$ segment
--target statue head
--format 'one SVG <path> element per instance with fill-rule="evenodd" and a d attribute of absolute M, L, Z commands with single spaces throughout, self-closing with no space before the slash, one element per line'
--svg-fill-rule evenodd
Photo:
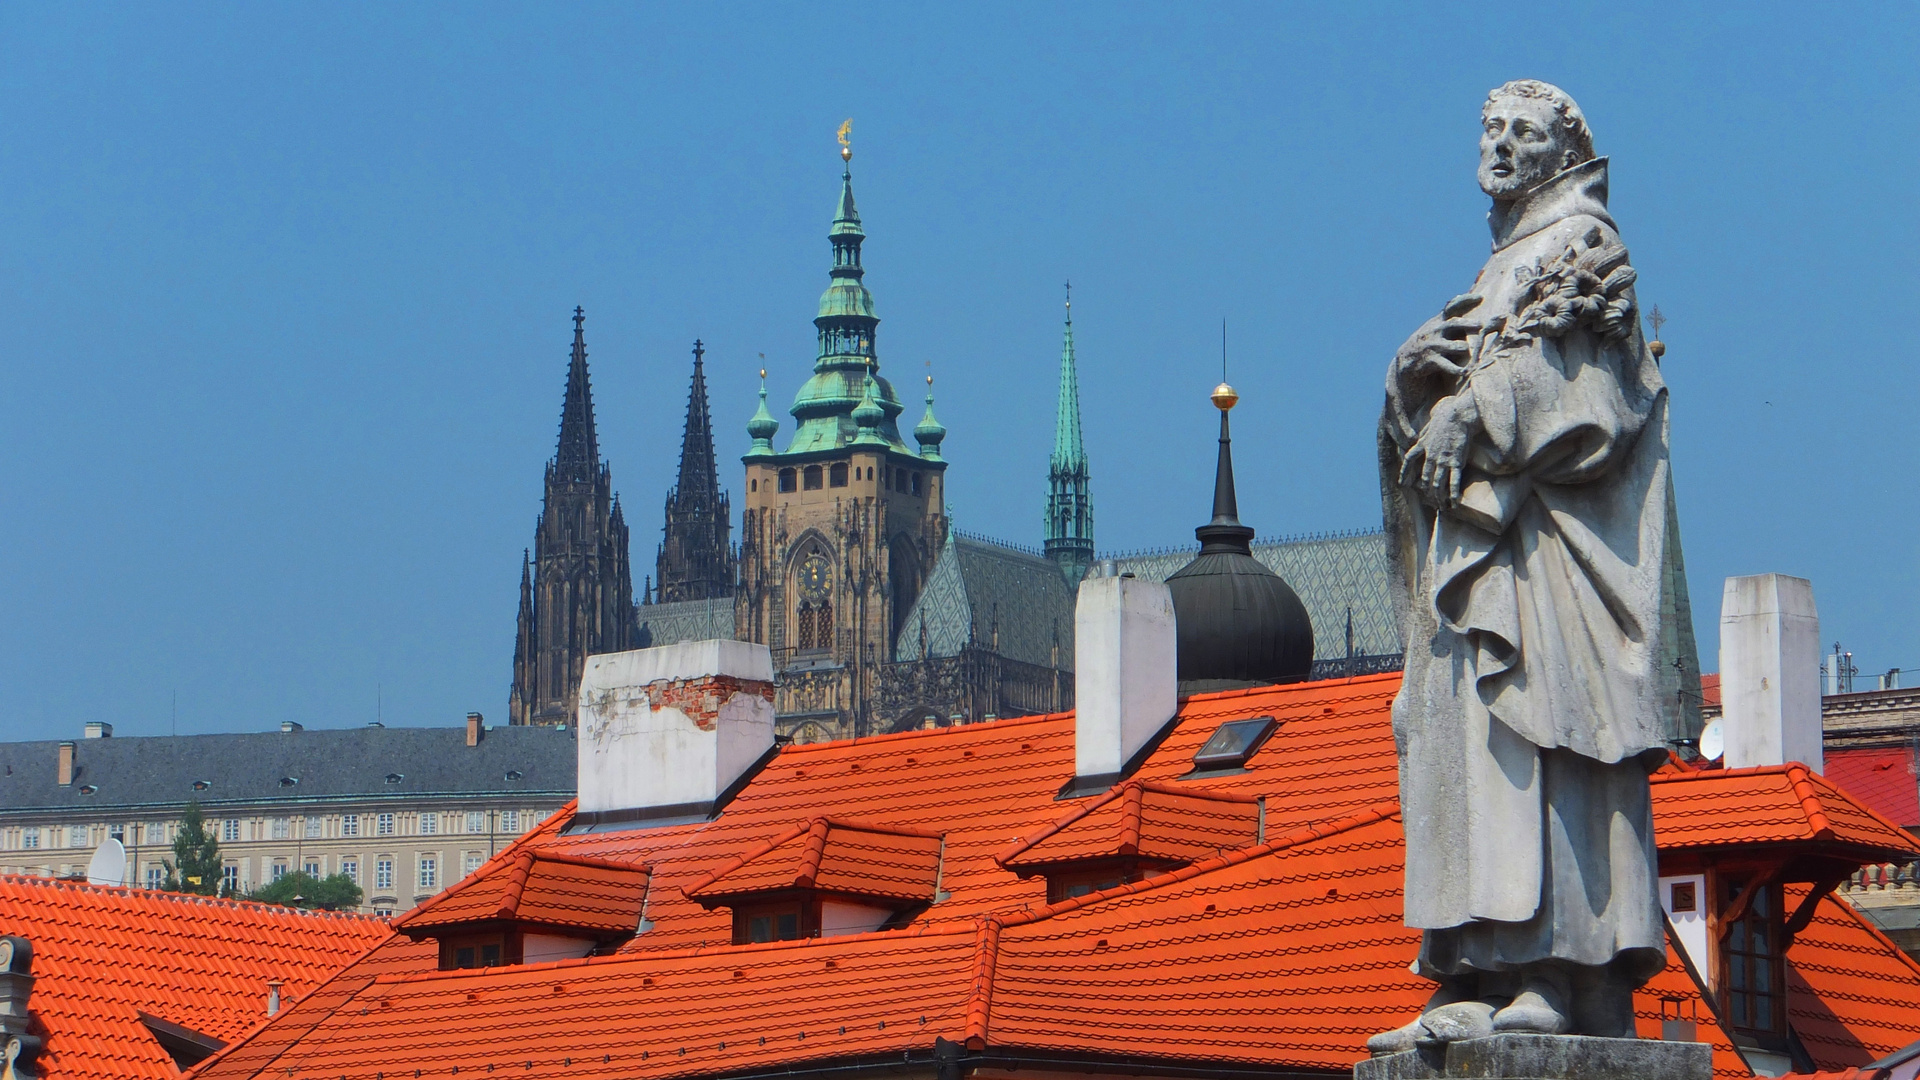
<path fill-rule="evenodd" d="M 1534 80 L 1513 80 L 1491 91 L 1484 105 L 1478 178 L 1483 191 L 1497 201 L 1514 200 L 1563 170 L 1594 158 L 1593 142 L 1583 114 L 1571 97 L 1554 85 Z"/>

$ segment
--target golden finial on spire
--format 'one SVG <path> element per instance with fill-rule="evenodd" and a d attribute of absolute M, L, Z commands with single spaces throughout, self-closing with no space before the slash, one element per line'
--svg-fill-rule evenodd
<path fill-rule="evenodd" d="M 1213 389 L 1210 396 L 1212 401 L 1220 411 L 1225 412 L 1230 410 L 1237 404 L 1239 397 L 1236 390 L 1224 381 Z"/>
<path fill-rule="evenodd" d="M 844 162 L 850 162 L 852 152 L 850 145 L 850 134 L 853 122 L 851 118 L 847 118 L 839 127 L 836 133 L 836 137 L 840 147 L 840 153 Z"/>

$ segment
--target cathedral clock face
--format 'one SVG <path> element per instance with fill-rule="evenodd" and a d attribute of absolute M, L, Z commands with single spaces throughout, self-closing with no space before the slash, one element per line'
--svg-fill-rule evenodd
<path fill-rule="evenodd" d="M 830 564 L 826 558 L 816 552 L 806 558 L 799 569 L 798 576 L 798 588 L 804 598 L 816 602 L 825 598 L 832 584 L 832 572 Z"/>

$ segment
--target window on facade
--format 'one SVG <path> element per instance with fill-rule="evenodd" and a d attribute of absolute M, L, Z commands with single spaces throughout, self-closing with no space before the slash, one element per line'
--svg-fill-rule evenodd
<path fill-rule="evenodd" d="M 796 471 L 791 468 L 780 469 L 778 476 L 778 491 L 785 493 L 796 491 Z"/>
<path fill-rule="evenodd" d="M 750 479 L 750 492 L 757 492 L 757 479 Z"/>
<path fill-rule="evenodd" d="M 395 835 L 395 815 L 391 813 L 381 813 L 376 816 L 376 835 L 385 836 Z"/>
<path fill-rule="evenodd" d="M 303 872 L 312 877 L 319 878 L 323 876 L 321 872 L 321 862 L 316 858 L 307 858 L 303 865 Z"/>
<path fill-rule="evenodd" d="M 500 821 L 501 832 L 517 834 L 520 830 L 520 816 L 518 810 L 507 810 L 501 812 Z"/>
<path fill-rule="evenodd" d="M 466 852 L 463 859 L 463 875 L 469 875 L 475 872 L 482 864 L 485 856 L 478 852 Z"/>
<path fill-rule="evenodd" d="M 38 849 L 40 845 L 40 830 L 36 828 L 25 828 L 22 832 L 21 848 L 26 849 Z"/>
<path fill-rule="evenodd" d="M 501 946 L 497 943 L 489 943 L 477 946 L 459 946 L 454 949 L 454 967 L 459 968 L 492 967 L 501 965 Z"/>
<path fill-rule="evenodd" d="M 282 840 L 290 838 L 291 832 L 291 823 L 289 818 L 277 818 L 272 820 L 271 827 L 271 839 Z"/>
<path fill-rule="evenodd" d="M 358 858 L 354 856 L 346 856 L 341 858 L 339 865 L 339 873 L 343 874 L 357 886 L 360 882 Z"/>
<path fill-rule="evenodd" d="M 420 856 L 418 862 L 417 875 L 418 889 L 423 890 L 438 889 L 438 882 L 437 859 L 432 856 Z"/>
<path fill-rule="evenodd" d="M 237 895 L 240 889 L 239 868 L 237 864 L 228 864 L 222 867 L 222 891 L 224 895 Z"/>
<path fill-rule="evenodd" d="M 848 466 L 844 463 L 836 463 L 829 468 L 829 481 L 831 487 L 843 487 L 848 486 Z"/>
<path fill-rule="evenodd" d="M 465 816 L 465 831 L 469 834 L 477 834 L 486 832 L 485 819 L 484 814 L 480 812 L 467 812 Z"/>
<path fill-rule="evenodd" d="M 306 839 L 322 838 L 322 820 L 318 815 L 305 817 L 304 822 L 304 835 Z"/>
<path fill-rule="evenodd" d="M 240 821 L 236 819 L 227 819 L 222 822 L 221 831 L 221 842 L 238 842 L 240 838 Z"/>
<path fill-rule="evenodd" d="M 122 825 L 110 825 L 108 828 L 108 834 L 110 838 L 120 841 L 123 843 L 126 841 L 126 826 Z"/>
<path fill-rule="evenodd" d="M 813 611 L 811 604 L 803 601 L 798 610 L 796 618 L 797 648 L 803 651 L 812 650 L 815 646 Z"/>
<path fill-rule="evenodd" d="M 164 869 L 160 866 L 149 866 L 145 872 L 145 884 L 147 889 L 156 890 L 162 888 L 164 881 Z"/>
<path fill-rule="evenodd" d="M 1768 1043 L 1784 1036 L 1784 968 L 1781 948 L 1780 898 L 1778 885 L 1764 885 L 1755 890 L 1753 900 L 1740 918 L 1727 924 L 1721 949 L 1728 1020 L 1736 1032 Z M 1746 882 L 1729 880 L 1722 884 L 1726 891 L 1725 904 L 1733 905 Z"/>
<path fill-rule="evenodd" d="M 286 863 L 276 862 L 271 866 L 270 877 L 270 881 L 278 881 L 287 875 L 289 869 Z"/>
<path fill-rule="evenodd" d="M 70 826 L 68 832 L 67 847 L 78 848 L 88 846 L 89 828 L 85 826 Z"/>
<path fill-rule="evenodd" d="M 360 826 L 358 814 L 347 814 L 342 817 L 341 824 L 341 837 L 355 837 L 360 835 Z"/>
<path fill-rule="evenodd" d="M 808 490 L 817 490 L 823 488 L 823 470 L 821 466 L 814 465 L 803 468 L 803 489 Z"/>
<path fill-rule="evenodd" d="M 437 814 L 429 813 L 420 815 L 419 824 L 419 832 L 423 835 L 437 835 L 439 820 Z"/>
<path fill-rule="evenodd" d="M 393 888 L 394 874 L 394 861 L 390 858 L 376 859 L 374 889 L 382 891 L 389 891 Z"/>
<path fill-rule="evenodd" d="M 916 472 L 911 474 L 910 485 L 911 494 L 917 496 L 923 494 L 922 473 Z"/>

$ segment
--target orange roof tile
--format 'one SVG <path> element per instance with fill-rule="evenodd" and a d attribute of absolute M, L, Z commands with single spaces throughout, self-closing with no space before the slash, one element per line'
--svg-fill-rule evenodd
<path fill-rule="evenodd" d="M 267 980 L 282 979 L 284 1000 L 306 993 L 340 969 L 394 937 L 385 920 L 350 914 L 306 912 L 270 905 L 9 875 L 0 877 L 0 930 L 31 941 L 35 982 L 27 1005 L 45 1044 L 36 1072 L 64 1078 L 177 1077 L 175 1063 L 138 1018 L 142 1012 L 221 1041 L 233 1041 L 266 1019 Z"/>
<path fill-rule="evenodd" d="M 881 827 L 832 818 L 821 818 L 791 827 L 682 888 L 687 897 L 706 903 L 723 903 L 728 897 L 793 890 L 813 890 L 859 896 L 926 902 L 933 900 L 938 887 L 942 841 L 939 833 Z"/>
<path fill-rule="evenodd" d="M 608 933 L 632 933 L 636 927 L 649 879 L 647 868 L 630 863 L 540 851 L 517 844 L 489 873 L 476 873 L 394 921 L 395 928 L 416 937 L 428 936 L 434 929 L 492 921 L 509 921 Z"/>
<path fill-rule="evenodd" d="M 1876 858 L 1911 858 L 1920 854 L 1920 841 L 1858 802 L 1800 763 L 1737 769 L 1686 770 L 1664 767 L 1653 775 L 1651 784 L 1658 846 L 1664 851 L 1710 846 L 1820 842 L 1871 854 Z"/>
<path fill-rule="evenodd" d="M 1821 774 L 1862 804 L 1904 828 L 1920 825 L 1920 785 L 1916 785 L 1914 748 L 1909 745 L 1891 747 L 1826 750 Z"/>
<path fill-rule="evenodd" d="M 1028 872 L 1046 865 L 1109 857 L 1138 856 L 1172 862 L 1192 862 L 1258 842 L 1262 807 L 1256 797 L 1230 792 L 1195 791 L 1166 784 L 1129 781 L 1082 805 L 1003 851 L 996 860 L 1009 869 Z"/>
<path fill-rule="evenodd" d="M 484 1065 L 591 1080 L 782 1070 L 849 1058 L 926 1064 L 936 1038 L 1032 1052 L 1243 1061 L 1274 1067 L 1346 1070 L 1369 1034 L 1405 1020 L 1432 989 L 1408 971 L 1419 937 L 1400 922 L 1403 842 L 1394 812 L 1398 772 L 1388 711 L 1400 678 L 1389 675 L 1192 696 L 1137 774 L 1144 847 L 1153 790 L 1265 798 L 1267 843 L 1241 848 L 1141 882 L 1048 906 L 1042 882 L 1021 878 L 996 861 L 1024 838 L 1068 850 L 1070 832 L 1124 827 L 1126 794 L 1063 803 L 1055 796 L 1074 772 L 1072 715 L 1046 716 L 781 749 L 714 821 L 567 835 L 570 807 L 502 854 L 480 876 L 511 874 L 509 855 L 534 852 L 648 865 L 650 927 L 609 956 L 481 971 L 376 973 L 361 963 L 195 1074 L 196 1078 L 391 1077 L 419 1067 L 438 1077 Z M 1700 851 L 1767 838 L 1862 847 L 1889 842 L 1885 824 L 1813 774 L 1782 769 L 1663 775 L 1655 783 L 1656 838 Z M 1848 1016 L 1816 1056 L 1826 1068 L 1864 1066 L 1875 1048 L 1920 1038 L 1920 1014 L 1902 1003 L 1920 991 L 1920 973 L 1859 919 L 1834 919 L 1824 908 L 1793 948 L 1800 987 Z M 866 890 L 893 874 L 886 860 L 935 850 L 943 893 L 902 930 L 760 945 L 731 945 L 731 919 L 701 906 L 727 889 L 854 883 Z M 1223 721 L 1267 715 L 1282 721 L 1272 738 L 1234 775 L 1190 776 L 1192 755 Z M 1657 1034 L 1663 994 L 1699 1012 L 1721 1076 L 1749 1075 L 1677 960 L 1637 1000 L 1643 1032 Z M 879 834 L 900 846 L 835 863 L 833 838 L 843 830 L 880 849 Z M 1830 951 L 1870 974 L 1846 983 L 1821 959 Z M 884 826 L 847 821 L 884 806 Z"/>

